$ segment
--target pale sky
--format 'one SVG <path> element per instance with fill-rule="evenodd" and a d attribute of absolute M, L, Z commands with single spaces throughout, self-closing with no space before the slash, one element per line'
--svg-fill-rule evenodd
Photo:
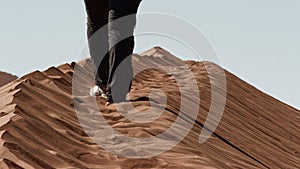
<path fill-rule="evenodd" d="M 300 110 L 300 80 L 299 76 L 300 70 L 300 30 L 300 0 L 211 0 L 190 0 L 186 1 L 178 0 L 143 0 L 139 10 L 140 13 L 149 12 L 157 12 L 169 14 L 182 18 L 194 25 L 206 35 L 217 49 L 223 67 L 264 92 Z M 35 70 L 43 70 L 49 67 L 77 60 L 82 49 L 86 42 L 86 17 L 83 0 L 56 0 L 46 1 L 42 0 L 18 1 L 7 1 L 1 0 L 0 13 L 0 44 L 1 48 L 0 53 L 1 60 L 0 65 L 0 70 L 21 76 Z M 140 52 L 157 45 L 161 46 L 183 59 L 195 59 L 170 41 L 162 38 L 145 36 L 136 38 L 136 45 L 135 52 Z M 148 22 L 156 23 L 152 20 Z"/>

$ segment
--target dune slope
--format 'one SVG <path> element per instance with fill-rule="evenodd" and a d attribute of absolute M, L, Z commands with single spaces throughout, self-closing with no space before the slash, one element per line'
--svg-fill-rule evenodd
<path fill-rule="evenodd" d="M 5 72 L 1 72 L 0 70 L 0 87 L 8 83 L 17 79 L 17 77 L 13 75 L 9 74 Z"/>
<path fill-rule="evenodd" d="M 193 73 L 198 85 L 199 93 L 201 97 L 197 119 L 188 134 L 180 143 L 170 150 L 153 157 L 141 159 L 130 159 L 111 153 L 97 145 L 87 134 L 81 126 L 74 108 L 75 101 L 81 112 L 92 113 L 96 111 L 88 103 L 95 98 L 89 96 L 73 97 L 72 92 L 74 67 L 82 73 L 91 72 L 91 61 L 87 59 L 78 63 L 64 64 L 57 67 L 52 67 L 43 72 L 37 71 L 29 74 L 11 83 L 0 88 L 0 168 L 96 168 L 111 169 L 120 168 L 124 169 L 135 168 L 176 168 L 180 169 L 191 168 L 300 168 L 300 111 L 293 108 L 267 95 L 225 70 L 227 89 L 219 87 L 213 82 L 218 78 L 222 68 L 210 62 L 203 62 L 185 61 Z M 162 89 L 167 97 L 167 105 L 160 117 L 154 121 L 147 124 L 133 122 L 123 116 L 114 105 L 104 106 L 105 100 L 97 98 L 101 114 L 114 129 L 131 137 L 144 138 L 154 136 L 166 130 L 177 118 L 180 107 L 180 93 L 173 77 L 159 70 L 149 69 L 141 72 L 134 78 L 130 96 L 133 101 L 134 107 L 140 110 L 147 110 L 151 105 L 147 99 L 140 99 L 147 97 L 152 89 Z M 225 109 L 219 125 L 210 138 L 204 143 L 198 143 L 199 136 L 209 111 L 212 104 L 211 90 L 213 85 L 217 86 L 218 91 L 227 90 L 226 96 L 220 95 L 219 97 L 226 97 Z M 144 67 L 146 63 L 169 65 L 171 70 L 188 86 L 192 77 L 183 74 L 181 68 L 174 65 L 174 56 L 160 48 L 156 47 L 139 56 L 135 55 L 133 59 L 135 71 Z M 76 79 L 88 84 L 75 86 L 81 89 L 84 94 L 92 85 L 92 73 L 87 73 L 87 77 L 80 77 Z M 213 76 L 210 80 L 207 71 L 208 67 L 214 71 Z M 121 151 L 127 151 L 129 147 L 124 147 L 120 144 Z M 93 123 L 98 123 L 92 119 L 86 119 Z M 181 61 L 177 57 L 175 63 Z M 194 100 L 192 94 L 189 99 Z"/>

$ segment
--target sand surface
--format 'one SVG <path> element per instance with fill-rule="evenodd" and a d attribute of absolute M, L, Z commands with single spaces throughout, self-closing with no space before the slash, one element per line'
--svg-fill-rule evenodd
<path fill-rule="evenodd" d="M 8 73 L 0 71 L 0 87 L 3 86 L 8 83 L 13 81 L 17 79 L 17 77 Z"/>
<path fill-rule="evenodd" d="M 75 109 L 87 114 L 97 112 L 89 103 L 96 99 L 87 95 L 89 89 L 92 85 L 91 62 L 87 59 L 78 63 L 64 64 L 57 67 L 52 67 L 43 72 L 37 71 L 27 75 L 0 88 L 0 168 L 27 168 L 74 168 L 117 169 L 146 168 L 198 169 L 225 168 L 300 168 L 300 111 L 289 106 L 267 95 L 225 70 L 227 89 L 215 83 L 220 77 L 220 72 L 224 71 L 221 67 L 209 62 L 184 61 L 187 66 L 191 69 L 197 82 L 200 98 L 198 115 L 195 122 L 185 138 L 177 145 L 168 151 L 153 157 L 133 159 L 114 154 L 100 147 L 89 137 L 80 124 L 74 108 L 74 104 L 80 105 Z M 146 98 L 153 89 L 161 89 L 167 97 L 167 105 L 160 117 L 149 123 L 138 123 L 125 118 L 117 109 L 115 105 L 103 106 L 106 101 L 98 97 L 96 100 L 102 115 L 110 126 L 120 133 L 135 138 L 146 138 L 160 134 L 170 127 L 177 117 L 179 113 L 181 99 L 178 85 L 172 76 L 156 69 L 149 69 L 141 72 L 135 77 L 129 98 L 135 100 L 132 104 L 137 110 L 147 110 L 152 105 Z M 183 86 L 188 88 L 192 79 L 183 72 L 182 68 L 175 65 L 182 61 L 161 48 L 154 48 L 140 55 L 133 56 L 135 71 L 147 66 L 144 64 L 168 65 L 170 70 L 184 82 Z M 210 138 L 204 143 L 199 143 L 199 136 L 212 104 L 212 97 L 211 90 L 214 86 L 219 93 L 218 97 L 227 99 L 223 115 L 219 125 Z M 71 92 L 73 83 L 79 84 L 74 87 L 82 89 L 82 95 L 74 97 Z M 76 82 L 72 81 L 74 69 L 87 76 L 78 77 Z M 120 140 L 120 150 L 124 152 L 129 151 L 131 147 L 122 146 L 121 142 L 127 140 Z M 186 110 L 183 122 L 192 123 L 189 119 L 190 114 Z M 208 67 L 214 73 L 210 79 L 207 72 Z M 97 121 L 85 118 L 86 120 L 97 125 Z M 197 100 L 194 95 L 190 95 L 189 100 Z M 131 110 L 124 110 L 130 114 Z M 226 91 L 226 96 L 222 95 Z"/>

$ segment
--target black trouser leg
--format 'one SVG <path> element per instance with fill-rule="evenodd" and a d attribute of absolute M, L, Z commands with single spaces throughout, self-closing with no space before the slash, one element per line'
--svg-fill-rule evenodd
<path fill-rule="evenodd" d="M 131 88 L 131 84 L 133 73 L 132 65 L 131 60 L 132 54 L 134 47 L 134 40 L 133 33 L 136 22 L 136 14 L 140 1 L 141 0 L 121 0 L 123 1 L 115 0 L 109 0 L 109 23 L 108 25 L 109 43 L 110 52 L 109 57 L 109 71 L 110 73 L 108 81 L 108 86 L 107 91 L 108 101 L 120 102 L 125 100 L 126 95 Z M 123 17 L 120 22 L 116 19 L 122 18 Z"/>
<path fill-rule="evenodd" d="M 108 0 L 85 0 L 86 12 L 87 12 L 88 20 L 87 26 L 88 30 L 87 31 L 89 48 L 92 61 L 94 70 L 95 84 L 99 86 L 107 84 L 109 73 L 109 57 L 108 50 L 109 52 L 108 35 L 108 30 L 107 26 L 108 20 Z M 101 31 L 97 30 L 101 29 Z"/>

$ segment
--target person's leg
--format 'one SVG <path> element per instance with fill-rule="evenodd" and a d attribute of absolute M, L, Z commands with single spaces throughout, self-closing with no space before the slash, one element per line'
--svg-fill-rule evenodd
<path fill-rule="evenodd" d="M 109 49 L 108 38 L 108 30 L 107 26 L 108 20 L 108 0 L 85 0 L 86 11 L 88 17 L 87 28 L 87 32 L 89 48 L 92 61 L 94 70 L 95 84 L 99 86 L 99 87 L 108 85 L 107 84 L 109 73 L 109 58 L 108 53 Z M 97 30 L 101 29 L 101 31 Z"/>
<path fill-rule="evenodd" d="M 109 75 L 107 93 L 106 93 L 108 97 L 107 102 L 118 102 L 125 101 L 126 95 L 129 91 L 131 87 L 131 82 L 133 74 L 132 66 L 131 57 L 134 47 L 134 39 L 133 34 L 134 28 L 136 24 L 136 14 L 141 0 L 109 0 L 109 22 L 108 26 L 109 34 L 109 47 L 110 51 L 109 60 Z M 127 18 L 119 22 L 113 22 L 116 20 L 124 16 Z"/>

